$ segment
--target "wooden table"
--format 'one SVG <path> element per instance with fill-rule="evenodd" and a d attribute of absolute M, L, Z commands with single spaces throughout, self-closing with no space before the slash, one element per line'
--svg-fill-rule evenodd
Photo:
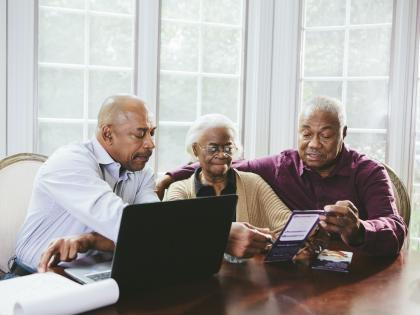
<path fill-rule="evenodd" d="M 115 305 L 97 310 L 88 314 L 149 314 L 153 315 L 168 314 L 215 315 L 254 314 L 258 315 L 273 314 L 350 314 L 411 315 L 420 314 L 420 252 L 404 252 L 395 258 L 375 258 L 354 254 L 350 274 L 345 274 L 300 268 L 289 264 L 265 264 L 262 256 L 252 259 L 243 264 L 232 264 L 224 262 L 219 273 L 210 279 L 200 283 L 165 288 L 148 292 L 129 298 L 123 298 Z"/>

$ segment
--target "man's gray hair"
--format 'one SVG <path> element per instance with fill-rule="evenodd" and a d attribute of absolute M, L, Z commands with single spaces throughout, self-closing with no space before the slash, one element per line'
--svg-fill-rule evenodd
<path fill-rule="evenodd" d="M 192 125 L 187 132 L 185 144 L 186 150 L 191 156 L 192 158 L 196 158 L 193 151 L 193 144 L 198 142 L 198 141 L 203 135 L 207 130 L 215 128 L 225 128 L 231 130 L 233 137 L 233 141 L 236 147 L 241 151 L 241 146 L 239 142 L 239 138 L 237 129 L 234 123 L 230 119 L 223 115 L 219 114 L 208 114 L 199 117 Z"/>
<path fill-rule="evenodd" d="M 337 116 L 338 121 L 340 129 L 346 126 L 346 112 L 344 107 L 342 103 L 338 100 L 334 98 L 326 96 L 316 96 L 304 105 L 300 113 L 299 117 L 299 121 L 304 117 L 308 117 L 316 111 L 322 111 L 331 113 Z"/>

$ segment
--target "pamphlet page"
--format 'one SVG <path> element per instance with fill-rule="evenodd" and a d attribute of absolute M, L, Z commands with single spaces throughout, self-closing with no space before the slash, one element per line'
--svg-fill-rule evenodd
<path fill-rule="evenodd" d="M 73 314 L 83 312 L 116 303 L 119 296 L 119 289 L 117 284 L 114 279 L 109 279 L 90 284 L 81 285 L 71 280 L 52 272 L 38 273 L 27 276 L 6 280 L 0 282 L 0 315 L 20 314 L 41 315 L 56 315 Z"/>

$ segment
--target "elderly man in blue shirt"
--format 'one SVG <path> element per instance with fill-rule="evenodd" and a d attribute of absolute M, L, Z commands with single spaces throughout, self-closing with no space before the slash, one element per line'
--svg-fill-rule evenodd
<path fill-rule="evenodd" d="M 155 146 L 153 137 L 156 128 L 151 119 L 150 114 L 144 102 L 136 97 L 129 95 L 116 95 L 107 98 L 99 111 L 96 136 L 86 143 L 66 145 L 57 150 L 40 169 L 35 179 L 33 192 L 26 218 L 18 238 L 16 249 L 16 259 L 11 271 L 17 274 L 24 274 L 36 271 L 43 253 L 47 248 L 51 251 L 47 257 L 53 257 L 57 260 L 67 260 L 74 259 L 78 253 L 92 248 L 112 251 L 118 234 L 123 209 L 129 204 L 160 201 L 154 191 L 154 172 L 146 164 Z M 61 243 L 50 246 L 53 241 L 59 238 Z M 47 264 L 44 263 L 40 271 L 44 271 Z M 76 241 L 72 241 L 71 235 L 77 236 Z M 84 238 L 79 237 L 86 234 Z"/>

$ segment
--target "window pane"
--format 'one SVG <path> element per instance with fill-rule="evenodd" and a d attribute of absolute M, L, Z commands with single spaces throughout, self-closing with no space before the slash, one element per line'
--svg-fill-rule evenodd
<path fill-rule="evenodd" d="M 49 154 L 57 147 L 72 141 L 87 140 L 93 134 L 95 127 L 95 121 L 99 108 L 106 97 L 112 94 L 133 92 L 134 62 L 133 49 L 134 51 L 135 0 L 130 0 L 74 1 L 54 1 L 40 0 L 40 5 L 54 6 L 54 8 L 40 6 L 38 15 L 39 44 L 38 58 L 39 68 L 37 81 L 38 91 L 38 152 Z"/>
<path fill-rule="evenodd" d="M 160 72 L 159 105 L 158 117 L 159 121 L 158 142 L 158 171 L 163 172 L 185 163 L 188 159 L 184 147 L 185 135 L 189 125 L 196 119 L 198 115 L 210 113 L 220 113 L 230 117 L 239 127 L 241 120 L 241 98 L 243 86 L 243 61 L 244 33 L 243 20 L 246 1 L 242 0 L 213 0 L 187 1 L 161 0 L 162 15 L 160 51 Z"/>
<path fill-rule="evenodd" d="M 412 196 L 412 202 L 413 210 L 411 214 L 410 223 L 410 238 L 420 238 L 420 210 L 419 212 L 420 206 L 420 186 L 415 185 L 414 188 Z M 410 239 L 410 249 L 415 250 L 420 250 L 420 239 Z"/>
<path fill-rule="evenodd" d="M 345 24 L 346 4 L 346 0 L 305 0 L 305 26 L 328 26 L 341 25 Z"/>
<path fill-rule="evenodd" d="M 83 128 L 82 124 L 74 124 L 52 123 L 39 123 L 39 152 L 48 156 L 52 154 L 56 149 L 64 144 L 70 143 L 76 141 L 82 141 L 83 137 Z"/>
<path fill-rule="evenodd" d="M 160 105 L 159 107 L 160 119 L 164 121 L 193 121 L 196 116 L 197 90 L 197 77 L 192 75 L 161 74 L 160 81 Z"/>
<path fill-rule="evenodd" d="M 204 27 L 203 38 L 203 71 L 212 73 L 216 72 L 218 73 L 237 74 L 239 70 L 240 56 L 241 45 L 240 40 L 240 30 L 221 27 Z"/>
<path fill-rule="evenodd" d="M 161 57 L 161 69 L 166 70 L 197 71 L 198 67 L 198 39 L 199 31 L 198 27 L 193 25 L 169 22 L 162 22 Z"/>
<path fill-rule="evenodd" d="M 414 176 L 413 180 L 414 184 L 419 184 L 420 186 L 420 135 L 418 134 L 417 133 L 416 140 L 415 154 L 414 165 Z"/>
<path fill-rule="evenodd" d="M 124 66 L 128 67 L 132 66 L 133 58 L 133 22 L 131 18 L 127 18 L 102 16 L 91 16 L 90 21 L 90 63 L 96 65 L 119 66 Z"/>
<path fill-rule="evenodd" d="M 89 8 L 92 10 L 99 11 L 114 13 L 125 13 L 132 14 L 134 9 L 134 4 L 132 0 L 90 0 Z"/>
<path fill-rule="evenodd" d="M 346 138 L 345 141 L 346 144 L 360 152 L 362 152 L 372 158 L 381 161 L 385 161 L 386 138 L 386 134 L 379 134 L 357 133 L 349 133 Z"/>
<path fill-rule="evenodd" d="M 169 170 L 177 166 L 185 165 L 187 163 L 191 160 L 185 149 L 185 137 L 188 130 L 188 127 L 171 126 L 159 125 L 158 131 L 159 143 L 158 160 L 159 170 L 163 171 L 165 170 Z"/>
<path fill-rule="evenodd" d="M 202 114 L 214 113 L 216 112 L 227 116 L 233 121 L 238 121 L 237 113 L 239 98 L 239 79 L 213 78 L 203 78 L 202 85 L 203 85 L 202 100 Z"/>
<path fill-rule="evenodd" d="M 325 95 L 333 97 L 340 100 L 342 93 L 342 81 L 305 81 L 303 84 L 303 101 L 304 103 L 308 101 L 314 97 L 318 95 Z"/>
<path fill-rule="evenodd" d="M 75 13 L 64 12 L 50 9 L 41 9 L 39 13 L 39 61 L 44 62 L 56 62 L 80 64 L 84 62 L 84 15 Z"/>
<path fill-rule="evenodd" d="M 388 82 L 384 80 L 379 80 L 377 81 L 352 81 L 348 82 L 348 89 L 346 105 L 347 109 L 348 126 L 352 128 L 362 128 L 387 129 L 388 99 Z"/>
<path fill-rule="evenodd" d="M 96 131 L 96 127 L 97 127 L 96 123 L 94 124 L 90 123 L 88 126 L 88 139 L 90 139 L 95 135 Z"/>
<path fill-rule="evenodd" d="M 310 31 L 306 32 L 305 41 L 304 68 L 304 76 L 337 76 L 342 75 L 343 67 L 344 37 L 344 31 Z"/>
<path fill-rule="evenodd" d="M 39 4 L 42 6 L 54 6 L 66 8 L 80 9 L 84 9 L 85 5 L 85 1 L 83 0 L 39 0 Z"/>
<path fill-rule="evenodd" d="M 350 31 L 349 50 L 349 75 L 361 76 L 378 75 L 388 75 L 389 71 L 389 61 L 391 37 L 391 28 L 384 28 L 382 29 L 376 29 L 354 30 Z"/>
<path fill-rule="evenodd" d="M 200 0 L 166 0 L 161 2 L 162 8 L 162 18 L 169 18 L 174 19 L 189 20 L 198 21 L 200 18 Z"/>
<path fill-rule="evenodd" d="M 243 2 L 242 0 L 215 0 L 211 1 L 203 1 L 203 20 L 207 22 L 219 23 L 230 24 L 241 25 L 242 6 Z"/>
<path fill-rule="evenodd" d="M 132 76 L 133 76 L 131 71 L 117 71 L 97 70 L 93 70 L 89 72 L 89 118 L 92 119 L 96 119 L 101 105 L 105 98 L 108 96 L 119 93 L 130 93 L 132 90 Z"/>
<path fill-rule="evenodd" d="M 393 0 L 351 0 L 351 24 L 364 24 L 387 23 L 392 23 L 393 4 Z"/>
<path fill-rule="evenodd" d="M 76 70 L 55 68 L 39 67 L 39 107 L 38 114 L 40 117 L 51 118 L 83 118 L 83 100 L 84 96 L 83 92 L 84 82 L 84 74 L 82 70 Z"/>

